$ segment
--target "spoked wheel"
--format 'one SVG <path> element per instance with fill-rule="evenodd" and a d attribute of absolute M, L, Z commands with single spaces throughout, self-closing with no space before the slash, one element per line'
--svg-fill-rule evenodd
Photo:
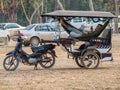
<path fill-rule="evenodd" d="M 100 60 L 99 56 L 95 53 L 93 52 L 86 52 L 84 55 L 82 60 L 81 61 L 82 64 L 85 68 L 90 69 L 94 69 L 98 67 Z"/>
<path fill-rule="evenodd" d="M 40 61 L 40 65 L 44 68 L 51 68 L 55 63 L 55 59 L 54 55 L 50 52 L 46 52 L 48 53 L 42 55 L 42 60 Z"/>
<path fill-rule="evenodd" d="M 83 68 L 84 66 L 81 61 L 82 59 L 82 57 L 80 55 L 79 57 L 75 59 L 76 64 L 80 67 Z"/>
<path fill-rule="evenodd" d="M 12 55 L 7 56 L 4 60 L 3 63 L 3 65 L 4 69 L 8 71 L 12 71 L 16 70 L 17 66 L 18 68 L 19 62 L 19 61 L 15 59 L 16 58 Z"/>

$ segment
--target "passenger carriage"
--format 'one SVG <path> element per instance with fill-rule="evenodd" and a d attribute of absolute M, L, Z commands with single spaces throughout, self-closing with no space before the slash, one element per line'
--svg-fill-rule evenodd
<path fill-rule="evenodd" d="M 46 17 L 51 17 L 58 20 L 60 24 L 61 25 L 57 25 L 57 27 L 58 29 L 58 26 L 62 26 L 64 29 L 69 35 L 69 37 L 67 38 L 62 38 L 58 37 L 56 41 L 56 38 L 54 42 L 58 42 L 57 43 L 62 45 L 68 53 L 68 57 L 71 56 L 75 59 L 76 62 L 79 67 L 88 68 L 96 68 L 98 67 L 100 62 L 103 61 L 111 61 L 113 60 L 112 53 L 110 51 L 112 47 L 112 41 L 111 43 L 112 35 L 112 28 L 110 24 L 110 21 L 115 17 L 112 13 L 108 12 L 94 11 L 77 11 L 61 10 L 57 10 L 59 11 L 49 12 L 51 13 L 46 13 L 41 16 Z M 90 30 L 89 32 L 85 33 L 84 33 L 77 28 L 73 26 L 69 23 L 69 19 L 70 20 L 76 17 L 82 17 L 91 18 L 92 21 L 98 23 L 98 24 L 95 30 Z M 82 42 L 80 41 L 85 42 L 78 47 L 80 48 L 74 49 L 74 46 L 75 42 Z M 45 43 L 49 41 L 43 40 L 44 44 Z M 102 24 L 100 24 L 97 22 L 102 22 Z"/>

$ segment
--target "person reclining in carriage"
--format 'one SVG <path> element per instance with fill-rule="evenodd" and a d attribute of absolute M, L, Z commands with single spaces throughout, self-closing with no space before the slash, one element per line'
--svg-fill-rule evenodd
<path fill-rule="evenodd" d="M 84 32 L 85 26 L 81 25 L 82 27 L 82 29 L 81 30 L 73 26 L 67 22 L 62 18 L 60 20 L 61 25 L 64 29 L 70 36 L 71 37 L 79 40 L 80 41 L 88 41 L 92 38 L 98 37 L 104 30 L 108 24 L 110 20 L 109 18 L 103 25 L 102 24 L 98 24 L 95 29 L 94 31 L 90 32 L 90 31 L 86 33 Z"/>
<path fill-rule="evenodd" d="M 115 17 L 112 13 L 108 12 L 92 11 L 78 11 L 62 10 L 58 10 L 50 13 L 43 14 L 42 16 L 45 16 L 52 17 L 59 20 L 61 24 L 61 25 L 68 34 L 72 37 L 79 40 L 80 41 L 87 41 L 91 39 L 91 38 L 98 37 L 107 26 L 109 23 L 111 19 L 111 18 Z M 76 17 L 80 17 L 93 18 L 105 18 L 106 21 L 103 25 L 103 26 L 98 29 L 96 28 L 97 29 L 93 32 L 88 34 L 84 33 L 77 28 L 73 26 L 64 19 L 68 19 L 72 17 L 72 18 Z"/>
<path fill-rule="evenodd" d="M 60 19 L 60 22 L 62 26 L 65 30 L 66 31 L 69 33 L 70 37 L 77 38 L 81 37 L 88 34 L 89 33 L 90 33 L 91 30 L 92 36 L 93 34 L 94 33 L 96 32 L 93 32 L 91 29 L 89 32 L 85 32 L 84 31 L 85 27 L 88 27 L 84 25 L 86 24 L 81 24 L 81 27 L 79 29 L 73 26 L 67 22 L 63 19 Z M 101 27 L 103 27 L 103 25 L 102 24 L 98 24 L 95 29 L 95 31 L 96 31 L 99 32 L 105 29 Z M 98 30 L 99 30 L 100 31 L 98 31 Z"/>
<path fill-rule="evenodd" d="M 80 51 L 82 49 L 86 49 L 88 47 L 93 46 L 91 47 L 95 46 L 94 49 L 95 47 L 100 49 L 104 51 L 105 49 L 105 51 L 109 51 L 111 48 L 111 38 L 112 30 L 110 29 L 106 29 L 106 28 L 109 23 L 110 19 L 107 19 L 103 25 L 102 24 L 98 24 L 93 32 L 85 33 L 84 33 L 82 29 L 82 31 L 76 28 L 64 20 L 64 18 L 61 18 L 60 21 L 61 24 L 64 29 L 68 34 L 69 32 L 70 37 L 74 39 L 74 38 L 80 41 L 84 41 L 86 42 L 87 40 L 87 43 L 84 44 L 79 47 Z"/>

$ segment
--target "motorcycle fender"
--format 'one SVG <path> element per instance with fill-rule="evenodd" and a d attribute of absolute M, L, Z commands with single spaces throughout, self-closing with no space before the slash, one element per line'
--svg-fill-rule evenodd
<path fill-rule="evenodd" d="M 13 51 L 9 51 L 6 55 L 14 55 L 15 50 L 11 50 Z"/>

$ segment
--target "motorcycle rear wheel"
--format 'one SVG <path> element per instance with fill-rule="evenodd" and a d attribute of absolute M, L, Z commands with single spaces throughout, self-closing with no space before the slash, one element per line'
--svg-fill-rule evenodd
<path fill-rule="evenodd" d="M 48 52 L 42 55 L 42 60 L 40 62 L 41 67 L 46 68 L 51 68 L 55 63 L 55 56 L 50 52 Z"/>
<path fill-rule="evenodd" d="M 15 58 L 13 55 L 10 55 L 6 56 L 3 62 L 3 66 L 6 71 L 12 71 L 16 70 L 19 64 L 19 61 L 16 59 Z"/>

